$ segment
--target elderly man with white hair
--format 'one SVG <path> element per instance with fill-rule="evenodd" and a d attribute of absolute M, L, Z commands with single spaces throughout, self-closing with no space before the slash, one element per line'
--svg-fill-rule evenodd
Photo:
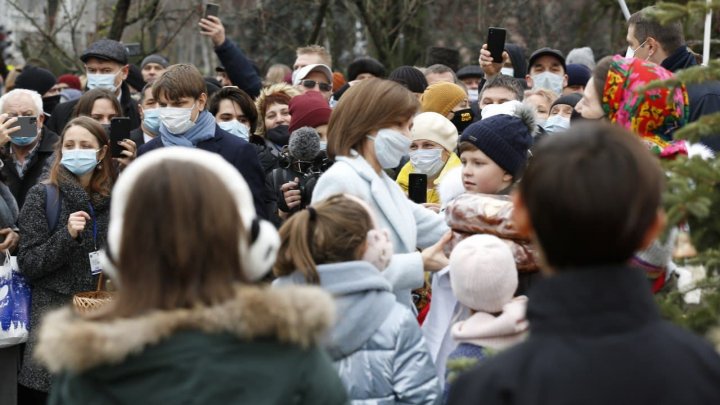
<path fill-rule="evenodd" d="M 2 160 L 4 164 L 1 170 L 7 184 L 19 207 L 23 205 L 27 191 L 40 181 L 46 165 L 50 164 L 55 145 L 58 141 L 58 135 L 44 126 L 45 118 L 41 96 L 35 91 L 23 89 L 15 89 L 0 97 L 0 147 L 5 148 L 5 155 Z M 37 117 L 37 131 L 35 137 L 16 137 L 10 136 L 20 128 L 13 126 L 18 116 L 30 116 Z"/>

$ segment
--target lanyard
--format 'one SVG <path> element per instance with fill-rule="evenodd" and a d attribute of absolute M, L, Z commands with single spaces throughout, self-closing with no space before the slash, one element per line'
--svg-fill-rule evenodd
<path fill-rule="evenodd" d="M 93 225 L 93 231 L 94 249 L 97 250 L 97 223 L 95 219 L 95 216 L 94 209 L 91 203 L 89 201 L 89 210 L 91 218 Z"/>

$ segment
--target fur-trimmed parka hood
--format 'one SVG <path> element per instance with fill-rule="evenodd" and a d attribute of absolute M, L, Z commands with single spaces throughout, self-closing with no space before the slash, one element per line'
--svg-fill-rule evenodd
<path fill-rule="evenodd" d="M 35 357 L 54 373 L 65 371 L 80 372 L 100 365 L 120 363 L 130 355 L 141 353 L 146 347 L 156 344 L 180 331 L 189 330 L 201 331 L 209 334 L 220 333 L 230 333 L 245 341 L 260 338 L 272 338 L 279 342 L 307 347 L 319 343 L 334 322 L 334 304 L 331 296 L 319 288 L 303 286 L 290 287 L 279 290 L 254 286 L 237 286 L 235 297 L 219 305 L 167 311 L 154 311 L 138 317 L 109 320 L 89 320 L 78 315 L 69 307 L 51 312 L 45 317 L 39 330 Z"/>

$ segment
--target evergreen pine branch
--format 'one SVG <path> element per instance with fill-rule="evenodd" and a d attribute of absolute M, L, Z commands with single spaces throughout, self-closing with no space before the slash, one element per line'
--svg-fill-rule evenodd
<path fill-rule="evenodd" d="M 715 113 L 713 114 L 702 116 L 697 120 L 684 126 L 675 132 L 673 136 L 676 139 L 683 139 L 695 143 L 699 142 L 702 137 L 720 134 L 720 113 Z"/>
<path fill-rule="evenodd" d="M 690 16 L 702 16 L 710 12 L 720 9 L 720 0 L 713 0 L 708 5 L 706 1 L 690 1 L 685 5 L 676 3 L 660 2 L 656 4 L 653 8 L 647 11 L 649 16 L 660 22 L 661 26 L 674 22 L 687 20 Z"/>

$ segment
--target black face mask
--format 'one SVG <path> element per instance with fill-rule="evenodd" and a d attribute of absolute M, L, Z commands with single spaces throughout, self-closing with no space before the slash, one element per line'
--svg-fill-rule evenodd
<path fill-rule="evenodd" d="M 60 103 L 61 95 L 58 94 L 58 95 L 46 97 L 42 98 L 43 104 L 43 108 L 44 112 L 48 115 L 51 115 L 57 105 Z"/>
<path fill-rule="evenodd" d="M 454 125 L 458 131 L 458 134 L 461 135 L 464 130 L 473 122 L 474 116 L 471 108 L 468 108 L 456 111 L 455 110 L 453 117 L 451 121 Z"/>
<path fill-rule="evenodd" d="M 277 145 L 282 147 L 288 145 L 290 135 L 289 130 L 289 125 L 280 125 L 276 127 L 267 131 L 266 136 L 268 139 Z"/>

